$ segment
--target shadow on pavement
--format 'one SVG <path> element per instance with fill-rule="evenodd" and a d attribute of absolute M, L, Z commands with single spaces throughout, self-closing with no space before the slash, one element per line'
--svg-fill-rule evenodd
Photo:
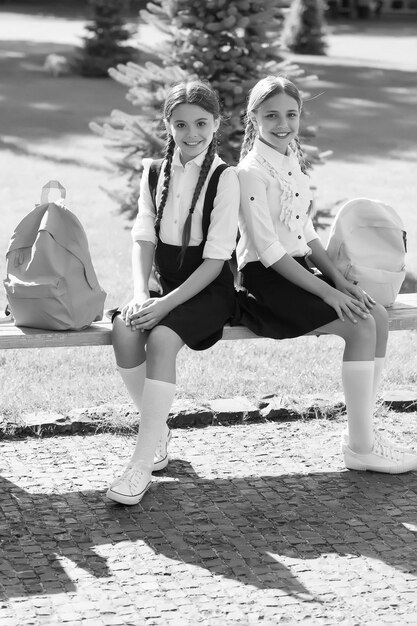
<path fill-rule="evenodd" d="M 416 513 L 417 474 L 395 476 L 346 472 L 335 472 L 206 480 L 199 477 L 188 462 L 176 460 L 171 462 L 169 472 L 161 475 L 174 480 L 155 483 L 139 506 L 125 507 L 109 502 L 99 490 L 45 494 L 27 492 L 2 477 L 0 484 L 0 596 L 4 599 L 35 594 L 50 594 L 75 590 L 77 585 L 61 564 L 63 556 L 98 579 L 110 578 L 114 574 L 106 559 L 95 551 L 107 544 L 123 543 L 118 554 L 118 562 L 124 562 L 141 542 L 149 547 L 155 556 L 162 555 L 177 564 L 187 563 L 232 580 L 261 589 L 276 589 L 305 601 L 318 601 L 288 567 L 288 559 L 296 559 L 298 563 L 332 554 L 342 558 L 358 555 L 375 559 L 403 572 L 417 575 L 417 554 L 414 527 Z M 153 559 L 151 564 L 143 563 L 151 576 Z"/>

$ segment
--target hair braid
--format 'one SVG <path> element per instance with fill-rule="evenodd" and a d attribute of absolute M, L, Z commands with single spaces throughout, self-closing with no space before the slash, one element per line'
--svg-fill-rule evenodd
<path fill-rule="evenodd" d="M 253 147 L 254 141 L 256 137 L 256 131 L 252 119 L 248 116 L 246 121 L 245 132 L 241 148 L 240 155 L 240 160 L 242 160 L 251 149 Z"/>
<path fill-rule="evenodd" d="M 213 138 L 207 150 L 206 155 L 202 164 L 197 182 L 192 199 L 190 209 L 184 225 L 182 236 L 182 247 L 179 259 L 179 268 L 182 265 L 191 235 L 191 228 L 192 216 L 194 212 L 196 204 L 201 192 L 203 186 L 205 182 L 217 151 L 217 136 L 213 134 Z"/>
<path fill-rule="evenodd" d="M 170 135 L 166 145 L 164 158 L 165 160 L 163 185 L 161 193 L 161 197 L 159 205 L 156 213 L 155 222 L 155 231 L 158 236 L 160 229 L 160 225 L 167 199 L 168 195 L 170 181 L 171 169 L 172 160 L 175 146 L 175 142 L 172 136 Z"/>
<path fill-rule="evenodd" d="M 309 165 L 307 160 L 306 159 L 303 151 L 300 144 L 299 138 L 297 135 L 292 142 L 294 144 L 296 155 L 298 159 L 300 166 L 302 172 L 307 175 L 308 173 L 308 169 Z"/>

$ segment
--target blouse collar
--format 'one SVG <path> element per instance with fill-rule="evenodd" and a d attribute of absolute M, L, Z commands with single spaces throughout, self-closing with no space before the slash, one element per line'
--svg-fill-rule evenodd
<path fill-rule="evenodd" d="M 193 159 L 189 160 L 186 165 L 188 165 L 188 163 L 196 165 L 197 167 L 201 167 L 205 158 L 208 148 L 205 149 L 207 150 L 205 150 Z M 172 162 L 173 166 L 184 168 L 184 167 L 180 159 L 180 149 L 176 148 L 174 152 L 173 158 Z"/>
<path fill-rule="evenodd" d="M 292 153 L 291 148 L 288 149 L 289 153 L 288 155 L 284 155 L 268 145 L 259 139 L 259 137 L 256 137 L 253 146 L 253 151 L 263 157 L 267 161 L 274 167 L 277 169 L 281 169 L 291 156 Z"/>

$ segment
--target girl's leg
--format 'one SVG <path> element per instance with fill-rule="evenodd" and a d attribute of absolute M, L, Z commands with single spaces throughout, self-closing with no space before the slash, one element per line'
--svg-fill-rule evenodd
<path fill-rule="evenodd" d="M 150 332 L 147 344 L 146 376 L 143 393 L 141 421 L 138 439 L 132 460 L 150 467 L 153 462 L 154 453 L 160 437 L 163 431 L 174 398 L 176 385 L 176 356 L 184 344 L 180 337 L 168 327 L 162 326 L 157 326 Z"/>
<path fill-rule="evenodd" d="M 417 456 L 414 451 L 407 450 L 373 432 L 373 414 L 375 394 L 375 384 L 380 371 L 375 378 L 373 357 L 384 360 L 388 331 L 386 312 L 377 306 L 372 316 L 365 320 L 361 319 L 355 324 L 348 321 L 342 322 L 338 320 L 318 329 L 318 333 L 339 335 L 345 339 L 345 348 L 342 369 L 342 376 L 348 417 L 349 439 L 348 446 L 344 441 L 342 447 L 346 465 L 349 469 L 377 471 L 387 473 L 401 473 L 417 470 Z"/>
<path fill-rule="evenodd" d="M 376 343 L 376 333 L 374 317 L 370 316 L 366 319 L 361 319 L 355 324 L 347 320 L 343 322 L 339 319 L 318 329 L 318 332 L 325 334 L 335 334 L 345 339 L 345 347 L 342 366 L 342 379 L 348 418 L 349 440 L 349 446 L 355 453 L 366 454 L 372 450 L 374 443 L 373 414 L 374 399 L 373 395 L 374 377 L 374 362 Z"/>
<path fill-rule="evenodd" d="M 146 374 L 146 359 L 145 346 L 148 334 L 132 331 L 118 315 L 114 321 L 112 332 L 112 342 L 116 360 L 117 368 L 137 410 L 141 412 L 143 390 Z"/>
<path fill-rule="evenodd" d="M 130 329 L 118 315 L 114 322 L 112 336 L 113 346 L 115 353 L 117 368 L 132 400 L 139 413 L 142 415 L 142 403 L 144 387 L 146 376 L 146 358 L 145 345 L 148 339 L 149 332 L 141 333 Z M 167 448 L 170 436 L 170 430 L 166 425 L 161 434 L 154 461 L 154 471 L 161 470 L 168 464 L 168 455 Z M 135 462 L 135 453 L 130 461 Z"/>
<path fill-rule="evenodd" d="M 376 330 L 376 341 L 374 379 L 373 389 L 374 403 L 377 396 L 377 392 L 382 376 L 383 369 L 385 362 L 385 358 L 387 346 L 389 330 L 388 319 L 388 314 L 385 308 L 381 304 L 376 304 L 371 311 L 371 314 L 375 320 Z"/>
<path fill-rule="evenodd" d="M 179 351 L 184 344 L 180 337 L 172 330 L 163 326 L 157 326 L 149 332 L 146 349 L 146 377 L 143 389 L 142 405 L 140 425 L 136 446 L 132 459 L 125 471 L 120 478 L 113 482 L 107 493 L 108 497 L 118 502 L 126 504 L 136 504 L 140 501 L 150 485 L 155 451 L 166 422 L 175 394 L 175 388 L 176 358 Z"/>

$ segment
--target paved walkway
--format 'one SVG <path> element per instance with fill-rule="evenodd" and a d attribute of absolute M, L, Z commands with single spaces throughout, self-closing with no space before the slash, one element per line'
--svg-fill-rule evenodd
<path fill-rule="evenodd" d="M 140 505 L 125 508 L 108 501 L 104 495 L 107 484 L 125 462 L 134 440 L 112 434 L 3 441 L 0 498 L 0 626 L 41 625 L 114 625 L 209 626 L 298 624 L 415 624 L 417 611 L 417 473 L 395 476 L 345 471 L 337 443 L 344 420 L 334 419 L 174 430 L 171 465 L 155 479 L 155 483 Z M 416 432 L 411 413 L 404 422 L 392 421 L 404 441 Z"/>

